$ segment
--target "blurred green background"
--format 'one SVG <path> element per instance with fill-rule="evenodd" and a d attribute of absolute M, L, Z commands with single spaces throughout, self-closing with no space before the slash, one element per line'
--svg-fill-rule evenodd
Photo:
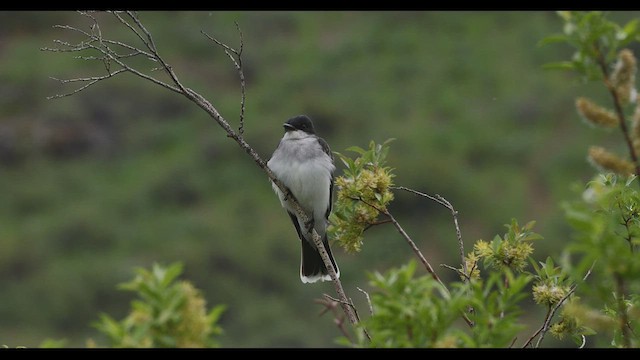
<path fill-rule="evenodd" d="M 53 39 L 80 42 L 78 35 L 51 27 L 57 23 L 89 27 L 87 19 L 73 12 L 0 12 L 0 345 L 37 347 L 45 338 L 68 339 L 67 346 L 84 347 L 86 339 L 104 340 L 92 325 L 102 311 L 121 319 L 127 312 L 132 294 L 116 290 L 116 285 L 133 277 L 133 268 L 180 261 L 185 265 L 184 277 L 200 288 L 211 306 L 220 303 L 229 305 L 220 322 L 226 333 L 219 340 L 224 347 L 331 347 L 339 333 L 329 316 L 317 317 L 322 308 L 313 300 L 333 291 L 331 283 L 304 285 L 299 280 L 299 244 L 294 230 L 261 170 L 205 113 L 186 99 L 126 73 L 72 96 L 52 101 L 45 97 L 77 88 L 49 79 L 105 75 L 102 64 L 74 59 L 73 54 L 42 52 L 40 47 L 53 47 Z M 360 12 L 201 11 L 195 12 L 142 12 L 139 17 L 153 34 L 159 50 L 184 83 L 210 100 L 227 120 L 237 127 L 240 100 L 237 73 L 224 52 L 200 33 L 201 29 L 234 47 L 239 42 L 234 22 L 238 22 L 244 34 L 244 68 L 247 85 L 245 139 L 267 160 L 284 132 L 281 125 L 288 117 L 304 113 L 314 118 L 317 130 L 336 151 L 394 137 L 388 162 L 396 169 L 396 183 L 432 194 L 441 194 L 456 207 L 468 252 L 477 239 L 492 239 L 513 216 L 523 223 L 538 220 L 535 230 L 547 238 L 535 244 L 538 259 L 558 252 L 571 236 L 558 203 L 572 198 L 571 184 L 588 181 L 595 172 L 586 161 L 586 149 L 594 143 L 622 150 L 618 132 L 590 128 L 580 121 L 573 107 L 578 94 L 607 102 L 607 95 L 599 84 L 581 84 L 575 75 L 540 68 L 544 63 L 569 59 L 572 50 L 562 45 L 536 46 L 541 38 L 561 31 L 562 22 L 555 12 Z M 435 203 L 400 192 L 390 208 L 433 264 L 459 264 L 455 230 L 448 211 Z M 355 286 L 368 289 L 367 272 L 401 265 L 414 255 L 392 227 L 379 226 L 367 231 L 362 253 L 348 254 L 334 246 L 345 289 L 365 315 L 367 304 Z M 102 34 L 127 43 L 136 40 L 103 13 Z M 545 315 L 532 306 L 524 334 L 532 334 Z M 638 12 L 613 12 L 609 18 L 623 22 L 638 16 Z M 454 279 L 454 273 L 439 267 L 437 271 L 445 279 Z"/>

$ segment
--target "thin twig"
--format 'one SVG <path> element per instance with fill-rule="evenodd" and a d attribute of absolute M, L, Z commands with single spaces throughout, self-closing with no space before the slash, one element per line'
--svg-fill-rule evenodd
<path fill-rule="evenodd" d="M 366 226 L 364 227 L 363 232 L 369 229 L 374 226 L 390 223 L 391 223 L 391 220 L 389 219 L 385 219 L 387 220 L 383 220 L 370 223 Z"/>
<path fill-rule="evenodd" d="M 341 299 L 337 299 L 325 293 L 323 296 L 342 305 L 345 305 L 351 307 L 355 313 L 356 317 L 358 320 L 359 322 L 359 316 L 356 308 L 352 301 L 346 301 Z"/>
<path fill-rule="evenodd" d="M 614 273 L 614 277 L 616 285 L 616 296 L 618 309 L 618 313 L 620 324 L 620 328 L 622 337 L 623 347 L 627 348 L 631 347 L 630 335 L 629 330 L 629 320 L 627 311 L 627 307 L 625 303 L 625 287 L 623 278 L 618 273 Z"/>
<path fill-rule="evenodd" d="M 319 317 L 330 311 L 333 313 L 334 318 L 333 320 L 336 325 L 342 334 L 352 343 L 352 340 L 350 335 L 344 326 L 344 319 L 345 319 L 344 315 L 340 315 L 337 311 L 337 307 L 339 302 L 325 296 L 325 299 L 317 299 L 313 301 L 324 306 L 324 309 L 320 312 Z"/>
<path fill-rule="evenodd" d="M 245 101 L 246 96 L 245 87 L 245 79 L 242 64 L 242 55 L 244 44 L 243 39 L 243 35 L 239 25 L 236 20 L 235 24 L 239 34 L 240 42 L 240 48 L 237 55 L 238 57 L 238 62 L 239 66 L 237 68 L 239 74 L 241 85 L 241 105 L 240 118 L 239 133 L 243 136 L 244 130 L 244 123 Z"/>
<path fill-rule="evenodd" d="M 406 232 L 395 218 L 387 209 L 383 209 L 378 207 L 377 206 L 366 201 L 360 197 L 351 199 L 355 200 L 360 201 L 369 206 L 388 217 L 390 221 L 401 235 L 405 239 L 421 262 L 427 271 L 432 277 L 435 280 L 448 292 L 448 290 L 431 265 L 411 238 Z"/>
<path fill-rule="evenodd" d="M 107 45 L 114 42 L 102 40 L 101 42 L 102 46 L 97 46 L 93 43 L 99 40 L 97 37 L 79 29 L 69 26 L 65 26 L 55 25 L 57 27 L 73 31 L 77 31 L 90 37 L 89 41 L 83 42 L 77 45 L 73 45 L 68 43 L 57 40 L 53 42 L 69 47 L 68 49 L 50 48 L 42 48 L 43 51 L 62 52 L 77 52 L 92 49 L 102 53 L 105 57 L 113 61 L 126 71 L 144 79 L 166 88 L 174 92 L 184 95 L 186 94 L 186 89 L 181 89 L 179 81 L 177 83 L 179 87 L 173 86 L 146 74 L 130 66 L 120 59 L 118 55 Z M 95 82 L 69 93 L 55 95 L 48 97 L 50 99 L 63 97 L 75 94 L 96 83 Z M 160 61 L 165 69 L 167 66 L 156 53 L 142 53 L 155 61 Z M 67 82 L 84 81 L 92 81 L 90 80 L 81 80 L 89 78 L 80 78 L 76 80 L 71 79 Z M 122 73 L 122 71 L 118 70 L 98 81 L 112 77 L 113 73 Z M 132 47 L 128 47 L 132 50 L 143 51 Z M 117 43 L 119 46 L 121 43 Z"/>
<path fill-rule="evenodd" d="M 356 289 L 364 294 L 366 298 L 369 307 L 370 313 L 370 315 L 374 315 L 374 312 L 370 297 L 368 293 L 359 287 L 356 287 Z"/>
<path fill-rule="evenodd" d="M 344 308 L 345 307 L 351 308 L 353 312 L 354 313 L 358 323 L 361 321 L 357 312 L 357 309 L 351 300 L 347 301 L 341 299 L 337 299 L 325 293 L 326 294 L 323 294 L 324 297 L 339 304 Z M 367 330 L 363 327 L 361 327 L 362 331 L 369 341 L 371 341 L 371 338 Z"/>
<path fill-rule="evenodd" d="M 466 265 L 464 248 L 464 244 L 458 222 L 458 212 L 454 208 L 450 202 L 443 197 L 437 194 L 434 196 L 424 193 L 402 186 L 392 187 L 394 189 L 406 191 L 420 196 L 425 197 L 438 203 L 446 208 L 451 212 L 453 219 L 460 252 L 460 255 L 463 273 L 465 274 L 465 278 L 469 279 L 469 273 Z"/>
<path fill-rule="evenodd" d="M 444 290 L 448 296 L 450 293 L 448 289 L 437 274 L 431 265 L 411 238 L 400 224 L 390 212 L 386 208 L 382 209 L 373 204 L 370 203 L 361 198 L 353 198 L 351 199 L 360 201 L 388 217 L 397 230 L 406 241 L 432 278 L 441 285 L 443 290 Z M 466 323 L 471 327 L 473 327 L 473 323 L 464 312 L 462 315 Z"/>
<path fill-rule="evenodd" d="M 509 348 L 513 348 L 514 345 L 517 339 L 517 336 L 515 337 L 514 338 L 510 344 Z"/>
<path fill-rule="evenodd" d="M 144 45 L 149 49 L 151 53 L 156 53 L 156 52 L 151 46 L 147 40 L 128 22 L 122 17 L 120 15 L 121 11 L 114 11 L 110 13 L 117 19 L 139 38 Z M 128 15 L 130 15 L 130 12 L 127 12 Z"/>
<path fill-rule="evenodd" d="M 89 83 L 77 89 L 72 92 L 63 94 L 57 94 L 52 96 L 48 96 L 47 99 L 51 99 L 64 97 L 73 95 L 93 85 L 102 80 L 109 78 L 118 74 L 122 72 L 126 71 L 126 69 L 120 69 L 114 72 L 110 72 L 108 75 L 96 77 L 79 78 L 69 79 L 58 79 L 50 76 L 51 79 L 59 81 L 63 84 L 73 82 L 87 82 Z"/>
<path fill-rule="evenodd" d="M 463 273 L 460 269 L 454 267 L 446 264 L 440 264 L 440 266 L 448 269 L 453 271 L 462 278 L 466 280 L 470 279 L 468 275 Z"/>
<path fill-rule="evenodd" d="M 241 91 L 241 96 L 240 123 L 238 133 L 243 136 L 244 130 L 244 121 L 245 103 L 246 93 L 245 78 L 242 66 L 242 53 L 244 44 L 242 32 L 237 22 L 235 22 L 239 34 L 240 40 L 240 46 L 238 51 L 232 48 L 203 31 L 201 31 L 202 34 L 215 43 L 223 48 L 225 53 L 231 60 L 236 68 L 240 79 Z M 235 54 L 235 57 L 231 54 Z"/>
<path fill-rule="evenodd" d="M 539 347 L 545 335 L 549 328 L 550 323 L 553 317 L 557 311 L 570 296 L 577 290 L 578 284 L 574 284 L 563 298 L 560 299 L 554 306 L 549 309 L 541 327 L 523 344 L 522 348 L 526 347 L 538 336 L 539 336 L 538 340 L 535 346 L 535 349 Z M 590 275 L 597 261 L 594 261 L 582 279 L 582 282 L 585 282 Z"/>
<path fill-rule="evenodd" d="M 462 276 L 463 280 L 469 282 L 471 279 L 471 274 L 474 269 L 468 270 L 465 257 L 464 244 L 458 221 L 458 212 L 448 200 L 438 194 L 434 196 L 402 186 L 398 186 L 396 187 L 391 187 L 394 189 L 406 191 L 429 199 L 438 203 L 448 209 L 451 213 L 456 231 L 456 236 L 458 241 L 459 253 L 461 261 Z M 470 327 L 474 327 L 474 323 L 465 314 L 464 317 Z M 467 311 L 469 313 L 473 313 L 475 309 L 471 306 L 468 306 Z M 459 272 L 456 268 L 457 273 Z"/>
<path fill-rule="evenodd" d="M 545 321 L 542 330 L 538 339 L 535 347 L 539 348 L 540 345 L 550 327 L 550 323 L 553 317 L 557 311 L 570 296 L 577 290 L 578 284 L 574 284 L 570 290 L 554 307 L 549 317 Z M 585 282 L 590 275 L 597 261 L 594 261 L 582 279 L 582 282 Z"/>
<path fill-rule="evenodd" d="M 550 306 L 549 307 L 546 314 L 544 318 L 543 325 L 526 341 L 522 347 L 523 348 L 527 347 L 544 329 L 549 319 L 553 316 L 553 311 L 552 313 L 553 308 L 554 307 Z"/>
<path fill-rule="evenodd" d="M 607 67 L 606 61 L 597 43 L 594 47 L 597 53 L 596 59 L 601 71 L 603 75 L 603 81 L 612 97 L 616 114 L 618 116 L 620 127 L 632 161 L 635 167 L 635 174 L 640 177 L 640 164 L 630 134 L 620 100 L 616 90 L 610 79 L 609 71 Z"/>
<path fill-rule="evenodd" d="M 625 238 L 625 239 L 629 244 L 630 249 L 631 253 L 634 253 L 633 237 L 631 227 L 630 229 L 630 224 L 633 219 L 633 215 L 627 217 L 624 215 L 624 211 L 622 205 L 622 203 L 618 200 L 617 204 L 620 211 L 622 221 L 620 224 L 624 226 L 626 230 L 627 235 L 623 237 Z"/>

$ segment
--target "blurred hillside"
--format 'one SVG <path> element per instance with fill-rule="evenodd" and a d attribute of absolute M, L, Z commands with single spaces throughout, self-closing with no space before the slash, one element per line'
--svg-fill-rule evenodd
<path fill-rule="evenodd" d="M 68 339 L 68 346 L 84 347 L 87 338 L 102 339 L 91 325 L 102 311 L 121 319 L 129 306 L 130 293 L 116 290 L 116 284 L 130 279 L 135 267 L 182 261 L 186 275 L 212 305 L 222 303 L 229 305 L 219 324 L 226 330 L 220 344 L 229 347 L 331 347 L 339 333 L 329 317 L 317 318 L 321 309 L 313 300 L 333 291 L 332 284 L 303 285 L 299 279 L 299 244 L 294 230 L 264 175 L 203 111 L 179 96 L 125 73 L 72 96 L 52 101 L 44 98 L 76 89 L 49 79 L 104 75 L 104 66 L 76 59 L 72 55 L 41 52 L 40 47 L 54 47 L 53 40 L 80 41 L 76 35 L 51 27 L 56 24 L 88 25 L 86 19 L 72 12 L 0 12 L 0 285 L 0 345 L 37 347 L 45 338 Z M 238 41 L 234 20 L 242 27 L 245 48 L 243 56 L 247 86 L 245 138 L 267 160 L 283 134 L 281 124 L 292 115 L 307 113 L 335 152 L 394 137 L 388 162 L 396 169 L 396 184 L 447 198 L 458 209 L 462 234 L 469 250 L 474 240 L 504 233 L 504 225 L 514 216 L 522 223 L 537 219 L 536 231 L 545 236 L 535 249 L 540 258 L 559 250 L 570 236 L 558 204 L 572 197 L 571 184 L 588 180 L 595 172 L 586 161 L 586 151 L 592 143 L 622 149 L 617 132 L 603 133 L 581 123 L 573 107 L 576 95 L 607 99 L 599 84 L 580 84 L 572 74 L 541 70 L 543 63 L 567 59 L 572 51 L 562 46 L 537 47 L 539 39 L 562 30 L 560 19 L 552 12 L 142 12 L 139 17 L 153 34 L 158 48 L 186 85 L 209 99 L 225 118 L 237 126 L 240 98 L 236 71 L 224 52 L 200 33 L 201 29 L 234 46 Z M 433 264 L 459 263 L 454 229 L 449 213 L 437 204 L 399 192 L 391 209 Z M 353 256 L 334 246 L 346 290 L 364 310 L 366 306 L 355 286 L 367 288 L 367 272 L 397 266 L 413 256 L 410 250 L 391 226 L 368 230 L 362 252 Z M 101 32 L 122 41 L 135 41 L 105 14 Z M 613 13 L 611 19 L 626 21 L 640 12 Z M 530 333 L 543 317 L 533 312 Z M 442 278 L 455 276 L 439 267 Z"/>

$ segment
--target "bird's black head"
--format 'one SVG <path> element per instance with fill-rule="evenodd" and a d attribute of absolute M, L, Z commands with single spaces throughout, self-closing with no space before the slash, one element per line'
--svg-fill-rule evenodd
<path fill-rule="evenodd" d="M 315 130 L 312 122 L 310 118 L 305 115 L 300 115 L 293 117 L 286 121 L 283 126 L 284 126 L 285 132 L 299 130 L 303 131 L 309 134 L 315 134 Z"/>

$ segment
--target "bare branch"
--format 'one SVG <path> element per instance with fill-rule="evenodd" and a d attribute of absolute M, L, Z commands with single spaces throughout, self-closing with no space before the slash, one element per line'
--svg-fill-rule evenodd
<path fill-rule="evenodd" d="M 359 316 L 357 314 L 357 309 L 356 309 L 354 304 L 350 301 L 345 301 L 341 299 L 336 299 L 325 293 L 325 294 L 322 295 L 324 296 L 328 299 L 342 305 L 350 306 L 354 311 L 359 320 Z"/>
<path fill-rule="evenodd" d="M 91 49 L 97 51 L 103 55 L 102 57 L 88 57 L 88 59 L 103 60 L 108 73 L 111 73 L 110 68 L 110 61 L 117 63 L 125 71 L 129 72 L 137 76 L 173 91 L 184 95 L 186 92 L 168 66 L 154 49 L 153 45 L 148 43 L 141 35 L 116 12 L 113 14 L 124 23 L 128 24 L 128 28 L 135 33 L 152 52 L 147 52 L 130 45 L 120 42 L 101 38 L 101 33 L 96 34 L 92 34 L 74 27 L 59 25 L 55 27 L 78 32 L 88 37 L 88 40 L 76 45 L 57 40 L 53 41 L 60 45 L 68 47 L 68 49 L 57 49 L 43 48 L 44 51 L 65 52 L 76 52 Z M 130 66 L 122 60 L 139 54 L 141 54 L 155 62 L 160 62 L 167 73 L 171 76 L 173 81 L 178 87 L 166 83 L 156 78 L 146 74 Z M 90 81 L 95 81 L 72 92 L 60 95 L 51 96 L 49 99 L 62 97 L 72 95 L 85 89 L 99 81 L 112 77 L 112 75 L 96 79 Z M 119 55 L 109 47 L 110 44 L 123 47 L 134 52 L 124 55 Z M 120 69 L 114 73 L 122 73 Z M 95 21 L 95 17 L 89 15 Z M 100 45 L 94 45 L 98 41 Z"/>
<path fill-rule="evenodd" d="M 389 217 L 395 227 L 402 236 L 408 243 L 414 252 L 434 279 L 446 288 L 446 287 L 425 257 L 415 243 L 402 227 L 399 223 L 391 213 L 385 210 L 384 214 Z"/>
<path fill-rule="evenodd" d="M 629 152 L 632 161 L 634 165 L 635 175 L 640 176 L 640 162 L 633 143 L 630 132 L 628 128 L 621 102 L 615 87 L 611 82 L 608 67 L 604 56 L 601 51 L 600 47 L 596 45 L 593 49 L 597 52 L 596 60 L 603 75 L 603 81 L 608 90 L 609 91 L 613 101 L 616 114 L 618 118 L 621 131 Z"/>
<path fill-rule="evenodd" d="M 337 301 L 329 296 L 325 294 L 325 299 L 317 299 L 313 301 L 324 306 L 324 309 L 320 312 L 319 317 L 331 311 L 334 317 L 333 321 L 336 325 L 342 334 L 351 342 L 353 341 L 350 335 L 344 326 L 344 321 L 345 317 L 337 312 L 337 306 L 339 305 L 339 301 Z"/>
<path fill-rule="evenodd" d="M 425 268 L 432 278 L 436 281 L 441 285 L 443 290 L 448 294 L 450 294 L 449 290 L 436 273 L 431 265 L 411 238 L 406 232 L 395 218 L 386 208 L 382 209 L 373 204 L 370 203 L 361 198 L 354 198 L 350 198 L 354 200 L 360 201 L 369 206 L 388 217 L 391 222 L 401 235 L 407 242 L 413 251 Z M 469 319 L 467 315 L 463 313 L 462 315 L 465 321 L 471 327 L 473 326 L 473 322 Z"/>
<path fill-rule="evenodd" d="M 209 39 L 224 49 L 225 54 L 230 58 L 237 70 L 240 79 L 241 91 L 241 104 L 239 126 L 238 132 L 243 136 L 244 130 L 244 116 L 245 108 L 246 90 L 245 79 L 242 64 L 242 53 L 244 45 L 242 32 L 237 22 L 235 22 L 237 30 L 239 34 L 240 42 L 240 47 L 238 51 L 232 48 L 203 31 L 200 32 Z M 235 57 L 231 54 L 235 54 Z"/>
<path fill-rule="evenodd" d="M 149 49 L 152 54 L 156 51 L 151 47 L 151 45 L 133 26 L 120 16 L 120 11 L 113 11 L 112 14 L 124 25 L 139 38 L 144 45 Z M 127 12 L 130 16 L 131 12 Z"/>
<path fill-rule="evenodd" d="M 467 264 L 465 258 L 464 244 L 458 221 L 458 213 L 450 202 L 438 194 L 434 196 L 408 188 L 401 186 L 397 187 L 391 187 L 394 189 L 406 191 L 429 199 L 438 203 L 448 209 L 451 213 L 456 231 L 456 235 L 458 242 L 462 271 L 455 269 L 457 273 L 461 273 L 462 280 L 469 282 L 471 279 L 471 275 L 474 269 L 467 269 Z M 474 326 L 473 322 L 469 320 L 469 319 L 465 313 L 464 316 L 465 320 L 470 327 Z M 467 313 L 473 313 L 475 309 L 471 306 L 468 306 Z"/>
<path fill-rule="evenodd" d="M 465 274 L 459 269 L 449 265 L 445 264 L 440 264 L 440 266 L 446 268 L 455 272 L 461 277 L 466 280 L 470 279 L 469 278 L 469 276 Z"/>
<path fill-rule="evenodd" d="M 457 217 L 458 213 L 454 208 L 450 202 L 443 197 L 437 194 L 433 196 L 408 188 L 402 186 L 394 187 L 392 188 L 394 189 L 406 191 L 420 196 L 425 197 L 438 203 L 448 209 L 449 209 L 452 215 L 457 236 L 463 273 L 465 279 L 469 279 L 469 271 L 467 268 L 465 259 L 464 244 L 459 226 Z"/>
<path fill-rule="evenodd" d="M 370 314 L 371 315 L 375 314 L 374 313 L 373 308 L 370 297 L 368 293 L 362 289 L 358 287 L 356 287 L 358 291 L 362 292 L 365 296 L 367 300 L 369 306 Z"/>
<path fill-rule="evenodd" d="M 100 81 L 114 76 L 127 70 L 124 69 L 120 69 L 116 71 L 104 76 L 94 77 L 81 78 L 67 79 L 59 79 L 51 77 L 51 79 L 61 82 L 63 84 L 73 82 L 87 82 L 89 83 L 69 93 L 59 94 L 47 97 L 47 99 L 51 99 L 64 97 L 73 95 L 95 84 Z"/>
<path fill-rule="evenodd" d="M 92 34 L 78 28 L 67 25 L 54 25 L 53 28 L 56 28 L 78 32 L 84 35 L 89 38 L 93 37 L 92 36 Z"/>
<path fill-rule="evenodd" d="M 543 324 L 524 344 L 522 347 L 523 348 L 527 347 L 536 337 L 544 331 L 545 326 L 552 317 L 554 312 L 553 311 L 553 307 L 550 306 L 548 309 L 544 319 Z M 539 339 L 538 344 L 540 341 Z"/>
<path fill-rule="evenodd" d="M 238 58 L 238 64 L 237 69 L 239 74 L 241 85 L 241 107 L 240 118 L 239 133 L 242 135 L 244 132 L 244 120 L 245 104 L 246 94 L 245 79 L 243 70 L 242 65 L 242 54 L 244 46 L 243 35 L 239 25 L 237 21 L 235 23 L 239 34 L 240 40 L 240 48 L 237 54 Z"/>
<path fill-rule="evenodd" d="M 229 54 L 232 53 L 237 55 L 240 53 L 239 52 L 213 37 L 209 35 L 206 32 L 202 31 L 200 32 L 207 37 L 207 38 L 223 48 L 226 54 L 231 57 L 232 61 L 236 62 L 235 61 L 235 59 Z"/>
<path fill-rule="evenodd" d="M 79 13 L 93 20 L 92 33 L 70 26 L 60 25 L 55 27 L 67 30 L 77 32 L 87 37 L 87 40 L 75 45 L 60 41 L 55 42 L 68 49 L 57 49 L 43 48 L 42 51 L 63 52 L 77 52 L 87 50 L 95 50 L 102 54 L 101 58 L 95 57 L 90 59 L 104 61 L 109 75 L 102 77 L 69 79 L 65 82 L 75 82 L 88 81 L 88 84 L 68 94 L 58 95 L 49 98 L 56 98 L 75 94 L 101 81 L 123 72 L 128 72 L 162 87 L 184 96 L 206 112 L 254 161 L 266 174 L 271 181 L 283 192 L 287 192 L 286 186 L 279 180 L 274 175 L 260 156 L 242 137 L 242 122 L 240 133 L 235 132 L 214 106 L 201 95 L 182 84 L 170 65 L 160 56 L 151 34 L 144 26 L 135 12 L 125 12 L 133 24 L 116 11 L 111 13 L 117 20 L 131 31 L 142 43 L 147 50 L 140 49 L 134 46 L 117 41 L 103 38 L 96 19 L 92 14 L 85 12 Z M 352 304 L 350 305 L 320 237 L 316 231 L 312 230 L 312 238 L 334 284 L 337 294 L 341 300 L 340 305 L 351 323 L 355 325 L 358 321 L 357 315 Z M 172 85 L 146 74 L 123 61 L 130 57 L 117 54 L 110 46 L 117 46 L 130 50 L 129 54 L 139 53 L 145 55 L 149 60 L 159 64 L 171 79 Z M 292 197 L 287 200 L 301 220 L 307 222 L 308 218 L 306 214 L 295 199 Z M 241 72 L 241 78 L 243 95 L 241 115 L 244 116 L 244 76 Z M 243 46 L 242 33 L 240 51 L 236 51 L 228 47 L 224 51 L 232 51 L 240 57 Z M 110 73 L 110 61 L 118 65 L 122 68 Z M 233 61 L 237 69 L 242 70 L 241 63 Z"/>
<path fill-rule="evenodd" d="M 515 337 L 514 338 L 510 344 L 509 348 L 513 348 L 514 345 L 517 339 L 517 336 Z"/>
<path fill-rule="evenodd" d="M 435 280 L 442 285 L 443 288 L 448 292 L 448 291 L 445 285 L 433 269 L 433 268 L 425 257 L 415 243 L 402 227 L 399 223 L 387 209 L 383 209 L 378 207 L 377 206 L 366 201 L 360 197 L 356 198 L 352 197 L 351 199 L 355 200 L 360 201 L 369 206 L 388 217 L 390 221 L 410 246 L 425 268 L 433 278 Z"/>
<path fill-rule="evenodd" d="M 363 231 L 365 231 L 369 229 L 374 226 L 390 223 L 391 223 L 391 220 L 389 219 L 385 220 L 377 221 L 376 222 L 370 223 L 365 227 L 364 227 Z"/>

